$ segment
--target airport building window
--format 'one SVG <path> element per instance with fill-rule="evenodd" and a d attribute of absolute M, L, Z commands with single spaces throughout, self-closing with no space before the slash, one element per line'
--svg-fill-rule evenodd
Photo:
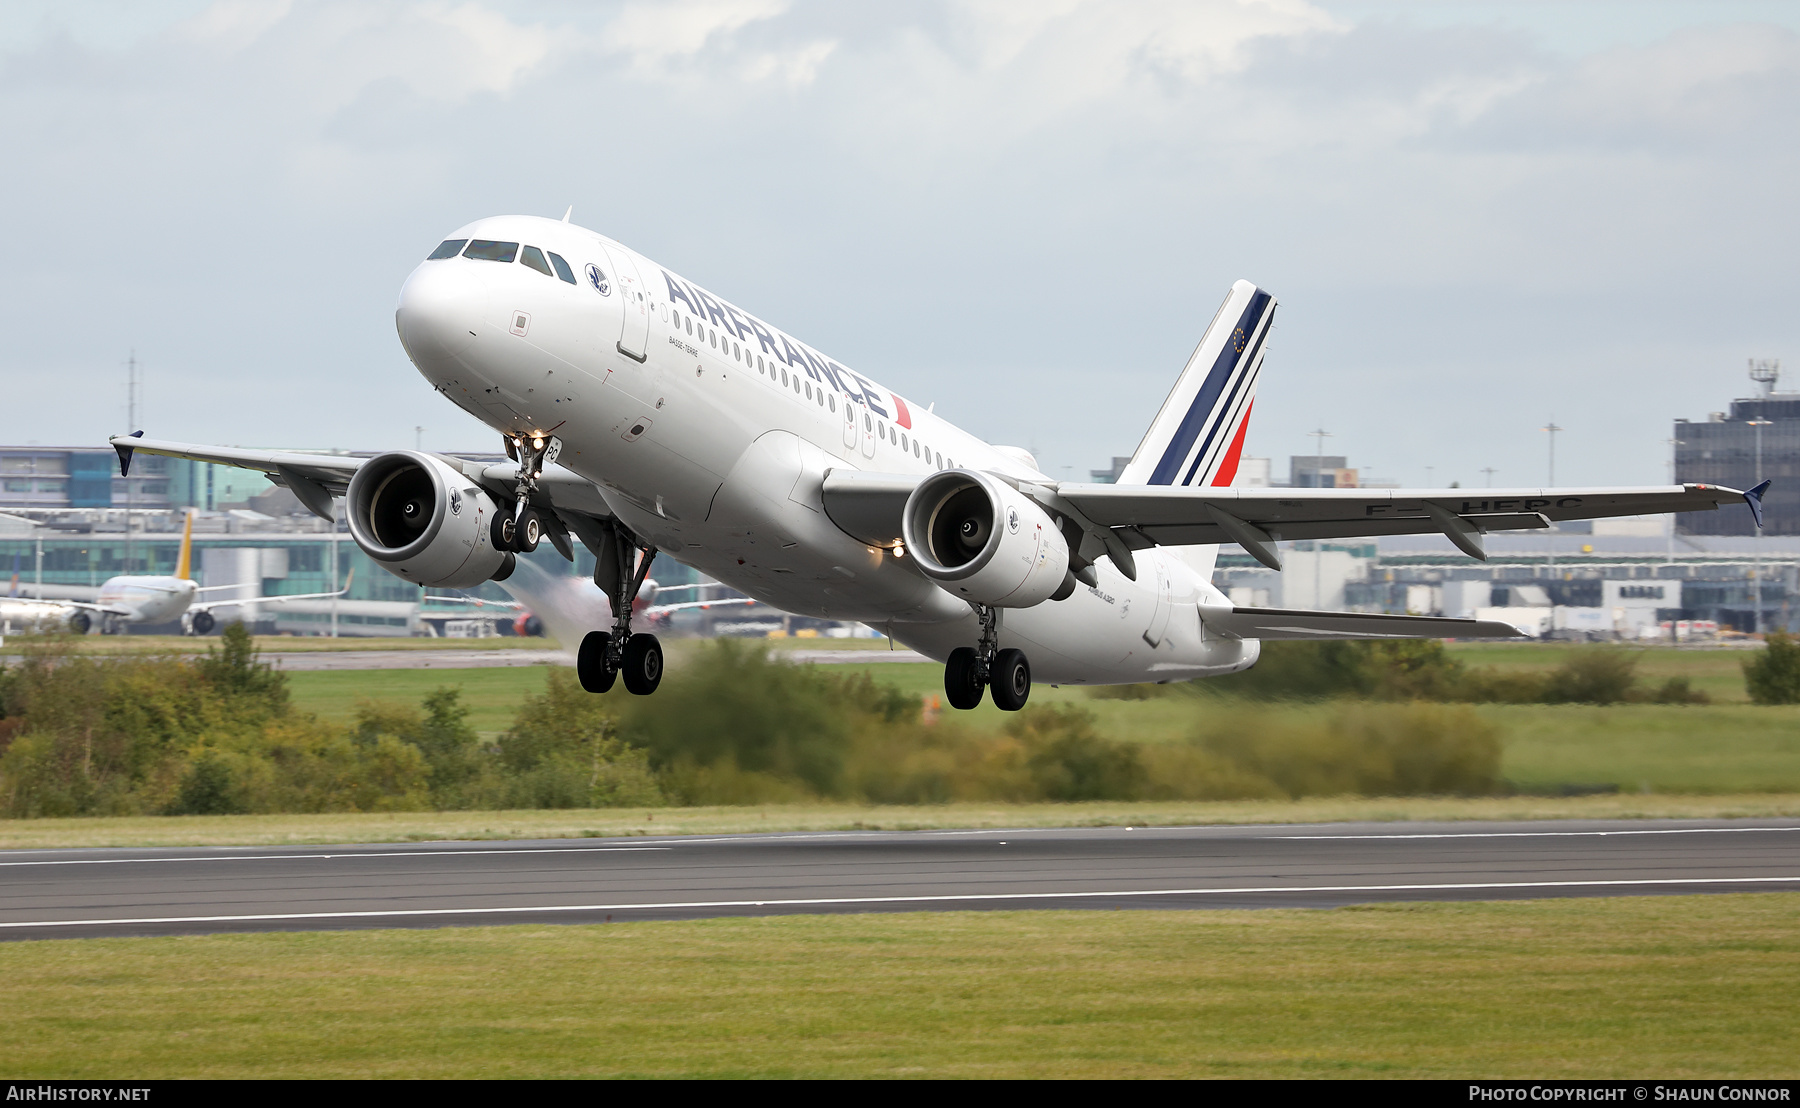
<path fill-rule="evenodd" d="M 549 252 L 549 257 L 555 268 L 558 278 L 569 284 L 578 284 L 571 268 L 565 259 L 553 252 Z"/>
<path fill-rule="evenodd" d="M 440 260 L 454 257 L 458 255 L 466 244 L 468 240 L 455 239 L 453 240 L 446 240 L 430 254 L 427 260 Z"/>
<path fill-rule="evenodd" d="M 552 269 L 542 253 L 537 247 L 528 245 L 524 247 L 520 261 L 525 265 L 547 276 L 554 276 Z"/>
<path fill-rule="evenodd" d="M 477 260 L 485 260 L 509 263 L 513 262 L 519 249 L 519 244 L 515 242 L 504 242 L 489 240 L 472 240 L 463 252 L 464 257 Z"/>

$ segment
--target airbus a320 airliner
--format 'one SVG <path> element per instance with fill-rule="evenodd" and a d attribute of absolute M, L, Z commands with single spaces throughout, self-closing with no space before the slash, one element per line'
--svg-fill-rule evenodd
<path fill-rule="evenodd" d="M 501 434 L 510 462 L 486 465 L 405 449 L 366 459 L 194 445 L 130 436 L 112 438 L 125 469 L 136 450 L 261 470 L 326 519 L 343 495 L 353 540 L 388 571 L 419 585 L 459 588 L 504 578 L 545 537 L 570 559 L 577 540 L 596 555 L 595 583 L 611 599 L 613 626 L 586 634 L 576 661 L 585 688 L 650 694 L 662 679 L 662 650 L 654 636 L 631 630 L 632 603 L 656 556 L 670 557 L 784 611 L 867 623 L 944 664 L 947 701 L 971 709 L 989 688 L 999 708 L 1021 709 L 1033 683 L 1104 684 L 1188 680 L 1251 667 L 1265 639 L 1517 636 L 1517 629 L 1495 621 L 1237 607 L 1210 582 L 1219 544 L 1232 542 L 1279 570 L 1278 541 L 1437 532 L 1479 559 L 1484 531 L 1545 528 L 1558 520 L 1710 509 L 1741 499 L 1760 517 L 1760 494 L 1712 486 L 1468 490 L 1233 489 L 1277 302 L 1244 280 L 1233 285 L 1117 484 L 1076 484 L 1048 478 L 1025 450 L 990 444 L 618 242 L 564 220 L 501 215 L 457 229 L 404 282 L 396 315 L 400 341 L 417 370 L 445 397 Z"/>

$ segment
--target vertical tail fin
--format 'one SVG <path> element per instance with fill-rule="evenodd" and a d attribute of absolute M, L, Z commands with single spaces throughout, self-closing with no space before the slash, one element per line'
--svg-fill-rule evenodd
<path fill-rule="evenodd" d="M 1237 470 L 1276 302 L 1271 295 L 1242 279 L 1235 283 L 1120 478 L 1118 483 L 1186 486 L 1229 485 Z"/>
<path fill-rule="evenodd" d="M 184 528 L 175 575 L 179 579 L 191 579 L 191 545 L 194 510 L 189 508 L 184 514 Z"/>

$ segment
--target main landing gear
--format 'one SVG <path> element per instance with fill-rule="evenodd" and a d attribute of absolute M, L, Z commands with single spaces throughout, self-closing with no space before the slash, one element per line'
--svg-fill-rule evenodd
<path fill-rule="evenodd" d="M 1030 666 L 1025 654 L 1017 649 L 998 649 L 998 609 L 987 605 L 974 605 L 982 626 L 981 636 L 977 647 L 961 647 L 954 650 L 947 661 L 945 672 L 946 697 L 951 706 L 960 710 L 974 709 L 980 702 L 985 688 L 991 688 L 996 706 L 1006 711 L 1018 711 L 1024 707 L 1029 697 L 1031 682 Z"/>
<path fill-rule="evenodd" d="M 544 535 L 544 522 L 530 502 L 544 466 L 553 463 L 560 452 L 560 440 L 548 435 L 532 437 L 510 436 L 505 438 L 507 453 L 519 463 L 512 513 L 508 515 L 497 515 L 492 524 L 490 538 L 496 550 L 530 553 L 535 551 Z"/>
<path fill-rule="evenodd" d="M 578 651 L 577 672 L 583 688 L 595 694 L 610 691 L 616 678 L 622 677 L 627 690 L 636 695 L 649 695 L 659 686 L 663 671 L 663 653 L 655 635 L 631 631 L 631 608 L 648 574 L 655 552 L 653 548 L 639 546 L 624 527 L 614 523 L 607 527 L 605 541 L 596 562 L 595 584 L 608 593 L 614 614 L 613 631 L 592 631 L 585 636 Z"/>

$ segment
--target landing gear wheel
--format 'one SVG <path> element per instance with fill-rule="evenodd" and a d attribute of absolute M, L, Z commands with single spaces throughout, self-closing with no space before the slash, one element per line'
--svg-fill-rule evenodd
<path fill-rule="evenodd" d="M 511 517 L 497 514 L 491 526 L 490 537 L 493 546 L 496 550 L 507 551 L 511 552 L 514 548 L 515 525 Z"/>
<path fill-rule="evenodd" d="M 200 611 L 193 614 L 191 622 L 191 628 L 194 635 L 201 636 L 209 634 L 216 625 L 216 619 L 210 612 Z"/>
<path fill-rule="evenodd" d="M 1024 707 L 1029 697 L 1031 684 L 1030 666 L 1023 652 L 1015 648 L 998 651 L 992 667 L 991 682 L 995 704 L 1004 711 L 1018 711 Z"/>
<path fill-rule="evenodd" d="M 620 666 L 625 685 L 628 691 L 636 695 L 648 695 L 654 692 L 660 683 L 663 672 L 663 655 L 659 642 L 654 635 L 638 633 L 632 635 L 626 644 Z"/>
<path fill-rule="evenodd" d="M 960 647 L 951 652 L 945 667 L 945 680 L 946 698 L 951 706 L 959 710 L 969 710 L 978 706 L 982 698 L 984 685 L 979 676 L 976 650 L 968 647 Z"/>
<path fill-rule="evenodd" d="M 534 509 L 526 508 L 514 525 L 514 544 L 512 549 L 521 553 L 531 553 L 536 549 L 543 536 L 542 523 L 538 514 Z"/>
<path fill-rule="evenodd" d="M 604 693 L 612 689 L 617 673 L 608 666 L 608 656 L 612 635 L 602 631 L 591 631 L 584 637 L 578 651 L 577 668 L 578 677 L 583 688 L 590 693 Z"/>

